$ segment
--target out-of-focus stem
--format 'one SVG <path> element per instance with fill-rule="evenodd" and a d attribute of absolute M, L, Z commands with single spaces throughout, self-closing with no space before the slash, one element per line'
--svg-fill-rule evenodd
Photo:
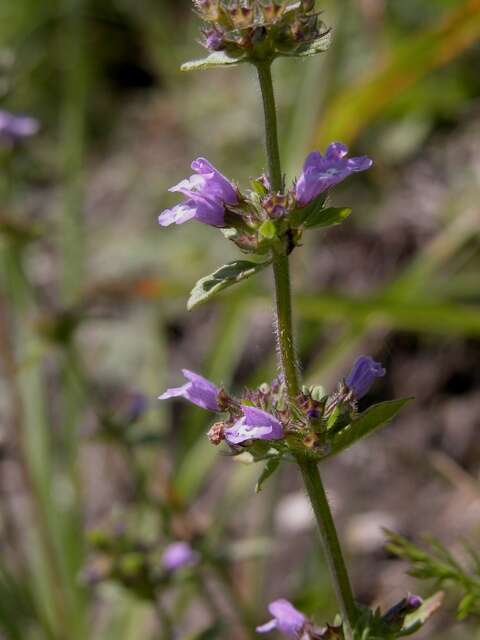
<path fill-rule="evenodd" d="M 42 491 L 31 469 L 25 431 L 23 404 L 18 384 L 16 356 L 13 349 L 14 341 L 8 316 L 9 301 L 0 293 L 0 363 L 4 373 L 8 388 L 12 411 L 12 436 L 14 440 L 24 487 L 30 502 L 30 513 L 35 525 L 34 529 L 39 539 L 45 558 L 45 568 L 47 572 L 53 595 L 52 602 L 55 614 L 57 631 L 55 635 L 58 640 L 66 640 L 66 634 L 68 627 L 67 605 L 63 585 L 62 570 L 59 564 L 57 551 L 55 547 L 43 501 Z M 15 297 L 21 296 L 21 289 L 11 300 Z M 11 260 L 16 263 L 15 257 L 10 256 Z M 19 281 L 14 278 L 14 287 Z M 7 274 L 12 272 L 7 268 Z"/>
<path fill-rule="evenodd" d="M 85 256 L 84 197 L 84 188 L 86 121 L 89 75 L 88 53 L 86 44 L 87 32 L 86 17 L 84 13 L 84 0 L 65 0 L 66 8 L 64 50 L 64 99 L 62 123 L 62 152 L 64 175 L 64 194 L 62 222 L 63 277 L 63 301 L 68 305 L 75 302 L 83 284 Z"/>
<path fill-rule="evenodd" d="M 347 640 L 351 640 L 353 627 L 357 616 L 357 611 L 349 579 L 331 512 L 318 468 L 316 463 L 299 454 L 296 457 L 309 498 L 316 517 L 319 532 L 346 631 Z M 299 378 L 293 338 L 291 294 L 288 254 L 284 248 L 283 252 L 273 252 L 273 266 L 275 279 L 277 336 L 281 367 L 290 400 L 295 401 L 299 393 Z M 273 191 L 280 191 L 283 187 L 278 139 L 276 109 L 270 63 L 257 64 L 258 75 L 262 93 L 265 118 L 266 140 L 270 183 Z"/>

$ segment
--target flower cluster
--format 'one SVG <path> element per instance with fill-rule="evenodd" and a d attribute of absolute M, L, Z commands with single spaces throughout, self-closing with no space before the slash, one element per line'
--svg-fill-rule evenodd
<path fill-rule="evenodd" d="M 170 544 L 164 551 L 162 558 L 162 567 L 171 574 L 181 569 L 197 565 L 200 559 L 199 553 L 193 549 L 189 543 L 184 541 L 178 541 Z"/>
<path fill-rule="evenodd" d="M 226 0 L 194 0 L 194 4 L 205 25 L 202 31 L 202 45 L 212 51 L 224 50 L 233 55 L 240 55 L 245 52 L 255 59 L 273 58 L 277 55 L 294 55 L 301 52 L 304 47 L 329 32 L 315 10 L 315 0 L 301 0 L 297 2 L 288 2 L 288 0 L 262 2 L 258 0 L 242 0 L 242 2 Z"/>
<path fill-rule="evenodd" d="M 312 448 L 322 445 L 316 436 L 327 428 L 332 416 L 347 414 L 349 418 L 355 414 L 357 401 L 366 394 L 376 378 L 385 375 L 385 368 L 368 356 L 361 356 L 356 362 L 346 379 L 339 384 L 339 388 L 334 394 L 317 397 L 313 391 L 305 388 L 294 403 L 288 399 L 285 387 L 281 380 L 276 380 L 270 385 L 265 384 L 255 390 L 246 390 L 242 399 L 238 400 L 200 375 L 186 369 L 182 372 L 187 382 L 179 387 L 169 389 L 160 396 L 160 400 L 181 397 L 202 408 L 217 413 L 227 414 L 226 418 L 214 424 L 208 434 L 212 443 L 217 445 L 224 441 L 235 451 L 240 447 L 248 446 L 254 441 L 283 441 L 289 434 L 300 438 L 305 446 Z"/>
<path fill-rule="evenodd" d="M 0 145 L 8 146 L 12 146 L 24 139 L 35 135 L 39 130 L 40 126 L 38 121 L 34 118 L 26 116 L 19 116 L 3 110 L 0 110 Z"/>
<path fill-rule="evenodd" d="M 171 188 L 171 192 L 181 193 L 185 198 L 183 202 L 162 212 L 159 217 L 160 225 L 182 224 L 193 219 L 212 226 L 229 229 L 227 236 L 245 252 L 264 253 L 274 241 L 288 235 L 295 243 L 301 235 L 304 221 L 303 211 L 311 204 L 321 198 L 320 209 L 323 205 L 327 192 L 353 173 L 367 170 L 373 165 L 372 160 L 365 156 L 348 158 L 348 148 L 340 143 L 332 143 L 323 156 L 319 151 L 309 155 L 298 179 L 290 189 L 282 193 L 272 191 L 268 178 L 264 175 L 252 181 L 250 190 L 244 193 L 203 157 L 192 162 L 193 175 Z"/>
<path fill-rule="evenodd" d="M 268 609 L 273 618 L 268 622 L 258 627 L 256 631 L 261 634 L 270 632 L 275 630 L 279 632 L 285 637 L 291 640 L 344 640 L 344 634 L 341 626 L 328 626 L 321 628 L 317 627 L 310 619 L 292 605 L 288 600 L 281 598 L 270 603 Z M 408 595 L 382 616 L 379 612 L 373 624 L 386 634 L 385 637 L 389 637 L 401 631 L 407 616 L 422 607 L 423 601 L 418 595 Z"/>
<path fill-rule="evenodd" d="M 138 537 L 128 530 L 123 523 L 116 523 L 116 525 L 90 531 L 88 535 L 89 542 L 94 552 L 82 576 L 84 582 L 92 585 L 110 581 L 118 583 L 142 599 L 155 600 L 158 589 L 163 585 L 167 585 L 180 571 L 194 568 L 201 563 L 201 553 L 194 549 L 189 542 L 180 539 L 164 546 L 160 543 L 148 541 Z"/>

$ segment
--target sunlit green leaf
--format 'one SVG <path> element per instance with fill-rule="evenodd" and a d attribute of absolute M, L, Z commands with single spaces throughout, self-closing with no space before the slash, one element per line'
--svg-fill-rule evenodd
<path fill-rule="evenodd" d="M 271 262 L 256 263 L 239 260 L 230 263 L 221 267 L 211 274 L 199 280 L 191 292 L 187 305 L 189 311 L 200 304 L 204 303 L 212 297 L 224 289 L 249 278 L 267 267 Z"/>
<path fill-rule="evenodd" d="M 213 68 L 228 66 L 234 66 L 246 61 L 245 56 L 237 57 L 232 56 L 225 52 L 220 51 L 212 53 L 205 58 L 191 61 L 185 63 L 181 66 L 181 70 L 185 72 Z"/>

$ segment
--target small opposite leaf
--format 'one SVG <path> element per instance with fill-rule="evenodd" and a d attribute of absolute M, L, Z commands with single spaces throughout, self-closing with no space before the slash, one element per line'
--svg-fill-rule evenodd
<path fill-rule="evenodd" d="M 264 483 L 273 475 L 278 468 L 280 463 L 281 457 L 276 457 L 268 460 L 259 478 L 255 487 L 255 492 L 256 494 L 260 493 L 263 488 Z"/>
<path fill-rule="evenodd" d="M 246 60 L 245 56 L 237 57 L 232 56 L 222 51 L 212 53 L 205 58 L 184 63 L 181 67 L 181 71 L 185 72 L 225 66 L 233 66 L 247 61 Z"/>
<path fill-rule="evenodd" d="M 267 220 L 262 223 L 262 224 L 259 229 L 260 234 L 264 237 L 268 239 L 273 239 L 276 235 L 277 232 L 275 224 L 272 220 Z"/>
<path fill-rule="evenodd" d="M 324 193 L 322 193 L 305 207 L 297 208 L 290 214 L 289 219 L 290 223 L 293 227 L 297 227 L 303 225 L 305 221 L 317 212 L 324 209 L 325 204 L 327 195 Z"/>
<path fill-rule="evenodd" d="M 444 592 L 437 592 L 431 597 L 425 600 L 420 608 L 408 615 L 405 619 L 404 625 L 399 636 L 400 637 L 411 635 L 420 629 L 437 611 L 441 606 L 445 596 Z"/>
<path fill-rule="evenodd" d="M 347 218 L 349 217 L 352 212 L 352 208 L 335 208 L 330 208 L 322 209 L 312 212 L 306 219 L 303 225 L 307 228 L 315 228 L 332 226 L 340 224 Z"/>
<path fill-rule="evenodd" d="M 309 43 L 299 50 L 294 53 L 282 53 L 281 55 L 289 57 L 306 57 L 315 55 L 319 53 L 324 52 L 328 50 L 331 44 L 332 39 L 332 35 L 331 31 L 329 31 L 323 35 L 319 38 Z"/>
<path fill-rule="evenodd" d="M 239 260 L 230 263 L 221 267 L 213 273 L 199 280 L 196 284 L 191 292 L 187 305 L 187 309 L 190 310 L 199 305 L 205 302 L 222 290 L 246 279 L 261 271 L 269 265 L 270 261 L 259 263 Z"/>
<path fill-rule="evenodd" d="M 384 402 L 374 405 L 362 413 L 331 440 L 331 449 L 326 457 L 331 457 L 346 449 L 359 440 L 369 435 L 376 429 L 390 421 L 404 406 L 410 402 L 414 398 L 405 398 L 403 399 Z"/>

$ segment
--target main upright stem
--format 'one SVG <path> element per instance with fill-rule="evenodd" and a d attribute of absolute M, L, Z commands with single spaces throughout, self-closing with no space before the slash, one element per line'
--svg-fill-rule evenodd
<path fill-rule="evenodd" d="M 275 281 L 277 312 L 277 336 L 281 366 L 290 397 L 295 398 L 299 393 L 299 381 L 296 355 L 294 349 L 292 322 L 290 277 L 288 256 L 283 253 L 273 252 L 273 266 Z M 265 62 L 257 65 L 259 80 L 262 92 L 265 120 L 266 144 L 269 172 L 269 178 L 272 191 L 277 192 L 283 191 L 283 180 L 279 149 L 277 120 L 275 100 L 271 71 L 271 62 Z"/>
<path fill-rule="evenodd" d="M 352 631 L 357 615 L 357 611 L 347 571 L 335 526 L 317 464 L 300 453 L 296 457 L 316 519 L 321 540 L 334 586 L 339 606 L 345 626 L 348 640 L 352 639 Z M 281 366 L 290 399 L 294 401 L 299 394 L 300 386 L 293 337 L 289 259 L 286 251 L 280 252 L 273 251 L 273 267 L 275 280 L 276 302 L 277 335 Z M 271 189 L 275 192 L 283 191 L 283 184 L 278 139 L 278 132 L 275 99 L 271 71 L 271 61 L 256 64 L 262 94 L 265 118 L 266 144 Z"/>

